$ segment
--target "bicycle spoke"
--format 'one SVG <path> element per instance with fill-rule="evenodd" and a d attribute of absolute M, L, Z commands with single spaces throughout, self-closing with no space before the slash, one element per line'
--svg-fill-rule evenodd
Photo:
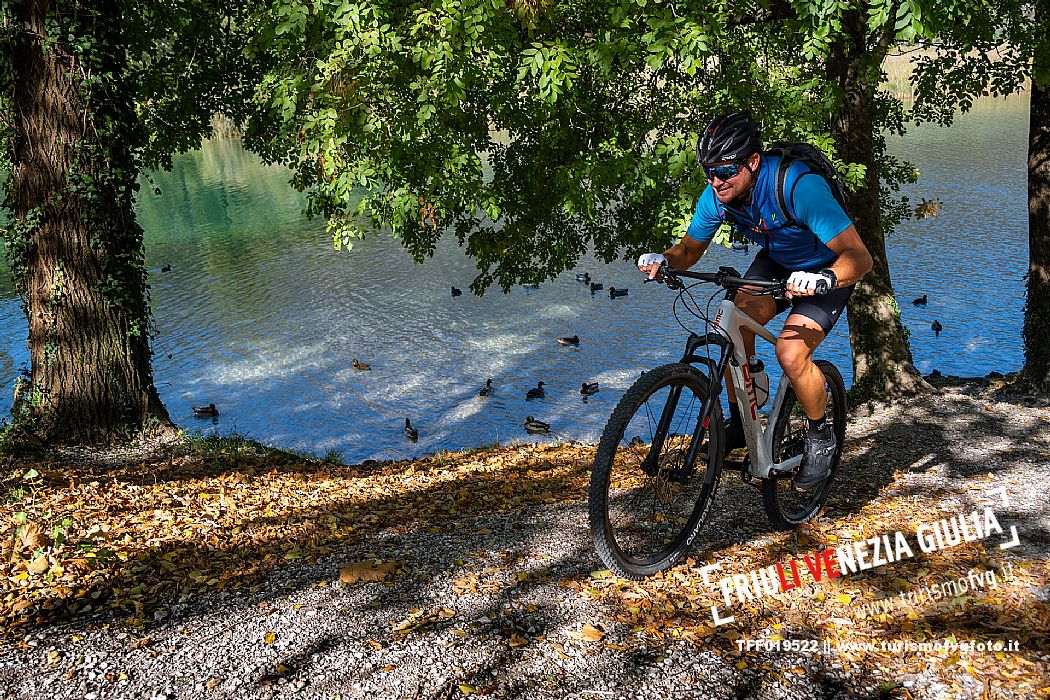
<path fill-rule="evenodd" d="M 689 446 L 693 438 L 692 431 L 704 398 L 694 390 L 678 388 L 679 392 L 685 391 L 689 396 L 677 396 L 675 387 L 664 386 L 645 398 L 620 435 L 609 487 L 609 521 L 618 547 L 630 558 L 647 561 L 658 558 L 678 541 L 695 508 L 698 496 L 695 489 L 703 480 L 682 478 Z M 667 422 L 667 434 L 657 437 L 662 416 Z M 653 452 L 654 443 L 659 443 L 659 451 Z M 640 436 L 647 435 L 648 444 Z M 697 462 L 707 459 L 701 455 Z M 702 473 L 704 466 L 696 465 Z"/>

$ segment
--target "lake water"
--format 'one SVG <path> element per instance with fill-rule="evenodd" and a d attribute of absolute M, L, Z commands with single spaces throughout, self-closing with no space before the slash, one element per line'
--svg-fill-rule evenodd
<path fill-rule="evenodd" d="M 454 240 L 441 244 L 432 261 L 416 266 L 398 242 L 385 235 L 358 243 L 352 253 L 335 251 L 322 222 L 303 219 L 301 197 L 288 186 L 286 171 L 261 165 L 234 140 L 216 140 L 194 153 L 177 158 L 172 172 L 153 174 L 161 196 L 144 186 L 137 211 L 143 228 L 156 325 L 155 378 L 162 398 L 176 422 L 191 431 L 241 434 L 271 444 L 319 454 L 338 450 L 346 460 L 401 458 L 486 444 L 565 439 L 596 441 L 613 405 L 642 370 L 679 358 L 685 336 L 671 316 L 672 293 L 664 287 L 644 285 L 631 262 L 604 265 L 586 257 L 577 267 L 608 287 L 629 288 L 628 297 L 611 300 L 605 290 L 594 295 L 569 272 L 535 290 L 518 287 L 505 295 L 496 289 L 477 299 L 465 290 L 476 271 Z M 891 139 L 892 151 L 910 157 L 923 173 L 910 195 L 944 202 L 939 217 L 905 223 L 888 240 L 892 274 L 918 368 L 970 376 L 1019 369 L 1023 361 L 1021 333 L 1027 251 L 1027 100 L 984 101 L 951 128 L 913 127 L 905 139 Z M 14 378 L 27 361 L 25 320 L 5 269 L 0 276 L 0 405 L 0 411 L 9 411 Z M 824 344 L 821 355 L 836 362 L 850 381 L 848 338 L 844 322 Z M 751 254 L 721 250 L 708 255 L 701 267 L 729 264 L 745 270 Z M 521 423 L 528 414 L 553 424 L 551 436 L 526 436 Z M 214 402 L 221 413 L 215 421 L 194 418 L 190 407 Z M 579 392 L 581 383 L 598 381 L 602 390 L 584 403 Z M 406 416 L 419 429 L 419 442 L 412 444 L 401 433 Z M 547 398 L 526 402 L 525 391 L 544 380 Z M 768 345 L 762 352 L 774 382 L 780 377 Z M 578 334 L 579 348 L 561 347 L 555 339 Z M 476 397 L 489 376 L 496 390 L 490 398 Z M 369 373 L 351 369 L 352 357 L 373 365 Z M 914 307 L 910 300 L 928 293 L 928 307 Z M 934 318 L 944 325 L 939 338 L 929 328 Z M 465 292 L 453 299 L 452 285 Z"/>

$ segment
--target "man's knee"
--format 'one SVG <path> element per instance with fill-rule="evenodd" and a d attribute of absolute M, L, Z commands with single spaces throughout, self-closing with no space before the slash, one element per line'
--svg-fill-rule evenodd
<path fill-rule="evenodd" d="M 796 341 L 778 341 L 776 348 L 776 357 L 785 374 L 790 378 L 797 378 L 811 362 L 813 352 L 804 343 Z"/>
<path fill-rule="evenodd" d="M 812 362 L 812 357 L 816 348 L 825 337 L 821 327 L 811 320 L 794 315 L 789 317 L 781 333 L 776 346 L 776 356 L 781 367 L 789 378 L 797 378 Z"/>

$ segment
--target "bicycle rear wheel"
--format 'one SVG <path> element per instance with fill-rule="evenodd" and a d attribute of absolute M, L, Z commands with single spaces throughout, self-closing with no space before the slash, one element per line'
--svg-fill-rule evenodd
<path fill-rule="evenodd" d="M 808 491 L 799 490 L 793 486 L 791 474 L 765 480 L 762 485 L 763 505 L 771 522 L 780 529 L 792 529 L 816 516 L 825 503 L 837 470 L 842 453 L 846 426 L 846 390 L 840 373 L 834 365 L 819 359 L 815 364 L 819 367 L 825 378 L 827 421 L 831 423 L 837 440 L 837 447 L 828 478 L 815 489 Z M 808 425 L 807 418 L 793 388 L 789 387 L 786 394 L 784 404 L 777 418 L 772 438 L 772 457 L 775 463 L 803 454 L 805 435 Z"/>
<path fill-rule="evenodd" d="M 608 568 L 621 577 L 640 579 L 664 570 L 681 561 L 705 522 L 714 499 L 721 470 L 724 432 L 720 406 L 716 401 L 710 415 L 701 421 L 700 413 L 709 388 L 709 378 L 690 364 L 672 363 L 647 372 L 623 395 L 604 429 L 593 466 L 589 494 L 590 525 L 595 548 Z M 687 454 L 695 439 L 700 441 L 693 464 L 686 464 Z"/>

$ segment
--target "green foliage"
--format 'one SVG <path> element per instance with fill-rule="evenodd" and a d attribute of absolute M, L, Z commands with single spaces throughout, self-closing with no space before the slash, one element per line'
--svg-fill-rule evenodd
<path fill-rule="evenodd" d="M 1018 91 L 1032 78 L 1035 57 L 1046 54 L 1048 48 L 1046 28 L 1034 20 L 1034 3 L 1007 0 L 987 6 L 967 16 L 966 20 L 944 30 L 939 42 L 931 45 L 928 53 L 915 58 L 913 85 L 915 97 L 912 118 L 950 126 L 957 111 L 967 111 L 977 97 L 989 95 L 1002 96 Z"/>
<path fill-rule="evenodd" d="M 950 30 L 960 41 L 985 35 L 988 7 L 946 0 L 795 0 L 789 7 L 759 3 L 650 3 L 645 0 L 563 0 L 559 1 L 439 0 L 412 3 L 377 0 L 276 0 L 267 4 L 232 3 L 218 10 L 195 1 L 143 6 L 123 37 L 132 60 L 125 81 L 136 107 L 142 137 L 126 173 L 137 173 L 139 164 L 167 166 L 173 153 L 195 147 L 208 132 L 210 116 L 220 112 L 247 126 L 246 144 L 266 159 L 293 167 L 293 185 L 308 193 L 308 214 L 325 218 L 336 247 L 349 246 L 368 232 L 390 231 L 420 262 L 432 254 L 443 231 L 451 230 L 479 265 L 474 291 L 549 277 L 569 267 L 590 247 L 605 261 L 669 243 L 682 234 L 704 179 L 693 162 L 697 130 L 716 112 L 749 108 L 762 119 L 767 137 L 812 141 L 834 157 L 827 124 L 842 94 L 824 78 L 823 62 L 834 41 L 843 40 L 845 13 L 863 11 L 868 34 L 860 70 L 876 71 L 889 44 L 930 39 Z M 908 203 L 892 199 L 901 183 L 915 178 L 915 168 L 887 157 L 876 133 L 888 226 L 905 214 Z M 875 129 L 903 130 L 900 108 L 883 99 Z M 863 183 L 863 166 L 837 161 L 852 187 Z M 78 178 L 69 185 L 88 198 L 98 183 Z M 777 21 L 749 21 L 771 7 L 781 13 Z M 120 304 L 118 275 L 108 293 Z M 76 49 L 90 56 L 94 45 L 88 40 Z"/>
<path fill-rule="evenodd" d="M 811 141 L 835 158 L 835 145 L 828 136 L 829 116 L 837 112 L 843 92 L 825 78 L 824 62 L 835 41 L 859 43 L 854 70 L 867 72 L 875 85 L 888 47 L 905 42 L 930 42 L 950 33 L 959 45 L 970 45 L 987 27 L 991 3 L 954 0 L 796 0 L 788 5 L 761 3 L 650 3 L 645 0 L 578 0 L 509 4 L 499 0 L 437 0 L 427 3 L 278 0 L 257 17 L 259 31 L 249 45 L 249 59 L 270 66 L 257 87 L 246 143 L 272 162 L 288 163 L 296 172 L 292 183 L 309 194 L 308 214 L 325 217 L 336 247 L 349 246 L 369 232 L 391 231 L 420 262 L 432 254 L 443 231 L 452 230 L 479 268 L 472 290 L 537 281 L 571 267 L 587 248 L 608 261 L 669 244 L 682 234 L 705 179 L 694 165 L 695 134 L 717 112 L 748 108 L 761 118 L 767 138 Z M 886 231 L 911 211 L 898 189 L 918 176 L 915 167 L 885 154 L 884 131 L 903 133 L 905 120 L 901 102 L 879 95 L 874 134 Z M 836 161 L 853 188 L 864 184 L 864 166 Z M 851 36 L 844 18 L 860 11 L 866 36 Z"/>
<path fill-rule="evenodd" d="M 568 268 L 590 247 L 605 261 L 669 243 L 682 233 L 705 181 L 693 162 L 697 131 L 718 111 L 749 107 L 762 117 L 770 137 L 813 138 L 828 147 L 825 120 L 832 96 L 821 81 L 819 62 L 797 65 L 802 44 L 789 33 L 725 26 L 732 8 L 719 3 L 670 5 L 644 2 L 564 2 L 530 5 L 490 0 L 439 0 L 425 4 L 277 1 L 259 17 L 259 33 L 248 47 L 251 58 L 272 66 L 256 87 L 257 107 L 248 124 L 246 144 L 269 160 L 294 167 L 294 185 L 309 193 L 308 213 L 325 217 L 336 244 L 349 246 L 368 231 L 391 231 L 420 262 L 431 255 L 444 229 L 452 230 L 479 266 L 474 291 L 544 278 Z"/>

